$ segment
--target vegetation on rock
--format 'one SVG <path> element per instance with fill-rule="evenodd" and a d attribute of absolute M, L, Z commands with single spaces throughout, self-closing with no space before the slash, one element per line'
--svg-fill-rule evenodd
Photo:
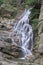
<path fill-rule="evenodd" d="M 21 8 L 25 9 L 23 8 L 29 8 L 31 6 L 37 5 L 38 2 L 38 5 L 40 0 L 18 0 L 20 1 L 16 0 L 0 0 L 0 16 L 3 17 L 11 18 L 15 18 L 15 17 L 17 14 L 19 9 Z"/>
<path fill-rule="evenodd" d="M 35 36 L 37 36 L 38 32 L 38 27 L 37 29 L 38 25 L 39 17 L 41 4 L 39 3 L 38 2 L 36 7 L 36 4 L 31 11 L 30 18 L 30 24 L 32 25 L 34 33 L 35 33 Z"/>

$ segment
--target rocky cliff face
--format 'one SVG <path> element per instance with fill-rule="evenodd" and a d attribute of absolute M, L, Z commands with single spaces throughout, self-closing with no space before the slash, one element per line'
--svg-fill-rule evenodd
<path fill-rule="evenodd" d="M 14 58 L 17 58 L 20 57 L 20 55 L 23 56 L 21 54 L 23 52 L 20 47 L 17 46 L 17 44 L 21 44 L 19 43 L 19 36 L 16 35 L 15 36 L 13 36 L 14 40 L 15 40 L 15 45 L 12 45 L 12 40 L 11 37 L 9 33 L 12 32 L 12 27 L 15 26 L 13 25 L 15 21 L 14 19 L 7 19 L 7 18 L 6 19 L 4 18 L 2 19 L 2 18 L 0 19 L 0 65 L 22 65 L 23 63 L 24 65 L 30 65 L 31 64 L 31 65 L 43 65 L 43 4 L 42 4 L 42 7 L 41 7 L 41 13 L 40 14 L 39 20 L 40 21 L 38 25 L 39 26 L 38 29 L 39 29 L 39 32 L 38 32 L 38 37 L 37 37 L 35 42 L 36 42 L 36 45 L 33 51 L 34 56 L 33 57 L 30 57 L 30 60 L 29 59 L 28 60 L 26 59 L 26 61 L 28 61 L 29 63 L 26 62 L 26 63 L 21 61 L 21 62 L 14 62 Z M 7 12 L 7 16 L 9 16 Z M 21 0 L 20 0 L 21 3 Z M 13 58 L 13 61 L 12 61 Z M 43 1 L 43 0 L 42 1 Z M 43 2 L 42 2 L 43 3 Z"/>
<path fill-rule="evenodd" d="M 41 11 L 39 18 L 39 33 L 38 31 L 39 37 L 39 53 L 42 53 L 43 55 L 43 50 L 42 52 L 43 48 L 43 0 L 42 0 Z"/>

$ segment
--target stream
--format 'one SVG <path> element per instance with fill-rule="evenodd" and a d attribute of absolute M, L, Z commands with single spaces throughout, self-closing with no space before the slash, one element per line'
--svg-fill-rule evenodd
<path fill-rule="evenodd" d="M 31 12 L 30 9 L 28 10 L 25 9 L 24 13 L 20 16 L 20 20 L 14 24 L 13 31 L 11 33 L 12 37 L 14 35 L 14 31 L 17 33 L 15 34 L 21 35 L 20 40 L 21 38 L 20 43 L 20 44 L 17 45 L 21 47 L 23 51 L 24 57 L 20 58 L 23 59 L 25 59 L 27 55 L 32 55 L 33 43 L 33 32 L 32 27 L 29 23 L 29 16 Z M 15 42 L 13 38 L 12 39 L 14 45 L 14 41 Z"/>

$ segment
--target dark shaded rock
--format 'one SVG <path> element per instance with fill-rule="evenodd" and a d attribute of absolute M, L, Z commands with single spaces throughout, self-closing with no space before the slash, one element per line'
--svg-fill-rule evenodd
<path fill-rule="evenodd" d="M 7 30 L 7 27 L 5 25 L 1 24 L 0 26 L 0 30 Z"/>
<path fill-rule="evenodd" d="M 14 45 L 15 46 L 11 46 L 1 47 L 0 50 L 2 52 L 15 58 L 23 57 L 24 55 L 22 50 L 23 49 L 19 47 Z"/>
<path fill-rule="evenodd" d="M 4 41 L 10 43 L 12 43 L 12 39 L 10 38 L 5 38 Z"/>
<path fill-rule="evenodd" d="M 18 52 L 12 52 L 12 56 L 13 54 L 15 58 L 18 58 L 19 54 Z"/>
<path fill-rule="evenodd" d="M 12 47 L 13 53 L 16 59 L 17 57 L 20 58 L 18 57 L 23 57 L 24 56 L 23 49 L 20 47 L 13 45 Z"/>

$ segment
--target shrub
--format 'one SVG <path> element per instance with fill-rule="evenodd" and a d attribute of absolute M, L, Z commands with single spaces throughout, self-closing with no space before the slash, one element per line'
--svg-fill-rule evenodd
<path fill-rule="evenodd" d="M 3 4 L 3 0 L 0 0 L 0 5 Z"/>
<path fill-rule="evenodd" d="M 39 0 L 25 0 L 25 3 L 29 5 L 36 5 L 34 4 L 39 3 Z"/>
<path fill-rule="evenodd" d="M 30 21 L 31 20 L 35 18 L 38 18 L 39 16 L 40 10 L 38 9 L 33 8 L 31 11 L 30 17 Z"/>
<path fill-rule="evenodd" d="M 38 25 L 38 19 L 34 19 L 33 18 L 32 23 L 33 28 L 35 31 Z"/>

